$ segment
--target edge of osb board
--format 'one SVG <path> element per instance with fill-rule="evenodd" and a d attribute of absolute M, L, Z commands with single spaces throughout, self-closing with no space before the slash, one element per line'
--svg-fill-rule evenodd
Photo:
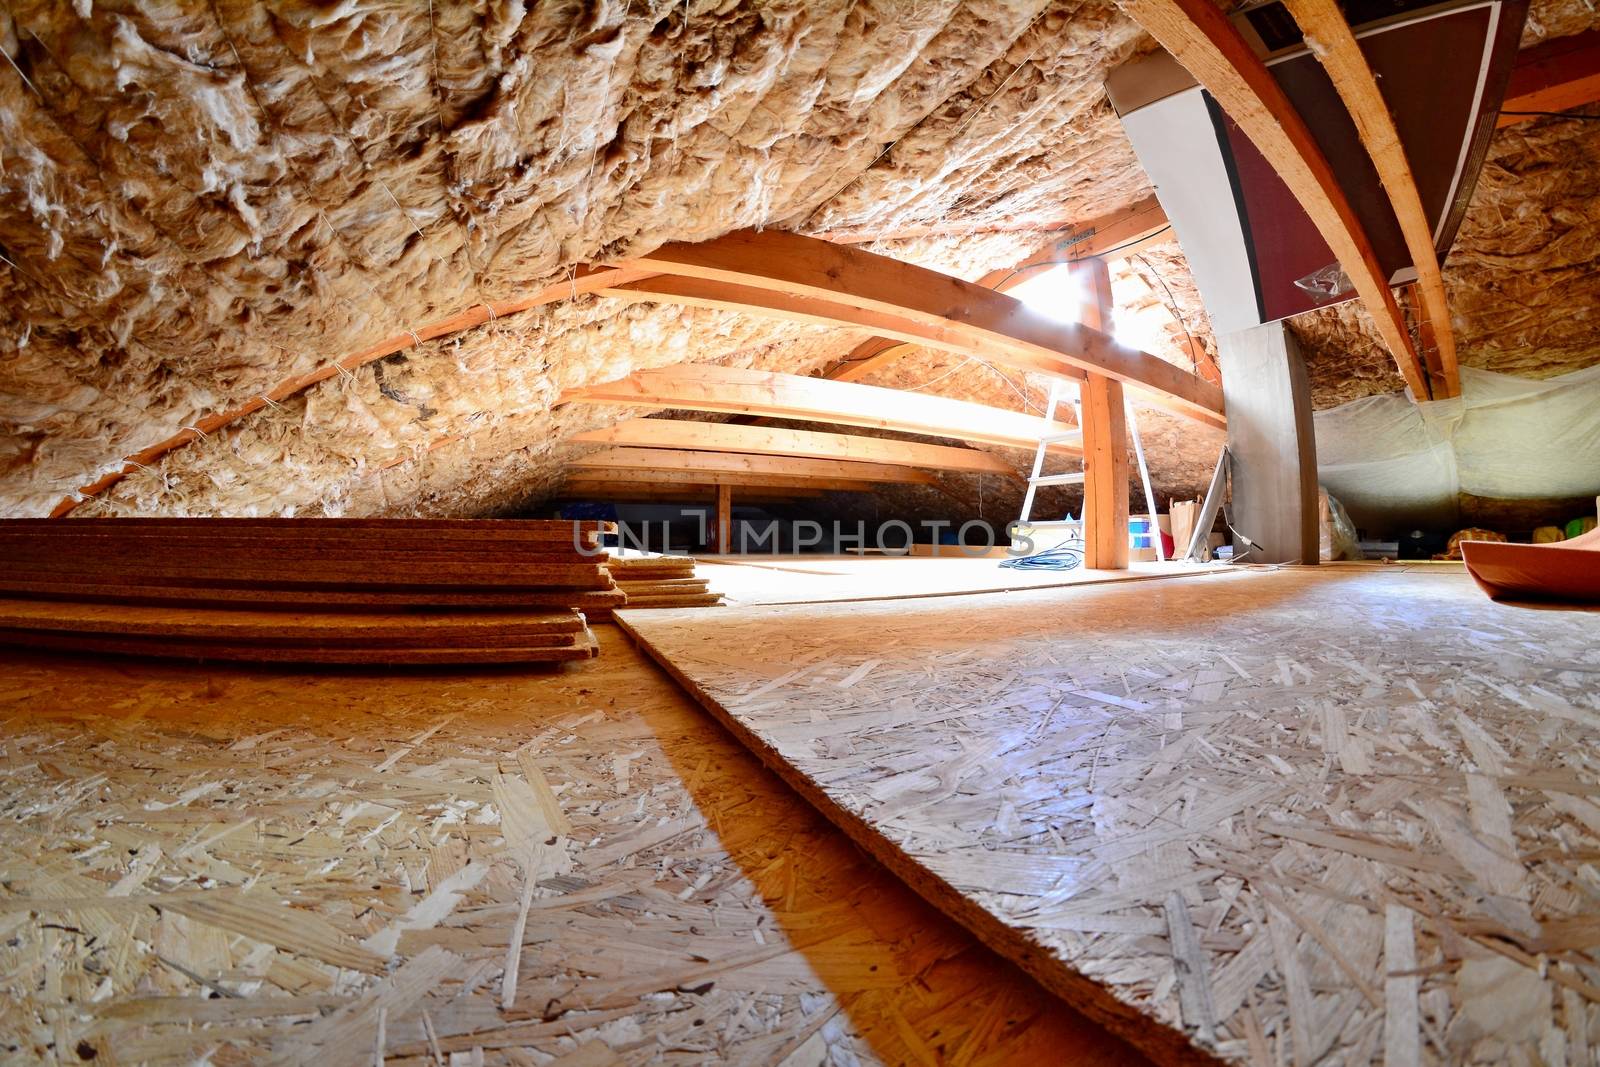
<path fill-rule="evenodd" d="M 625 634 L 723 726 L 774 773 L 858 845 L 925 900 L 965 927 L 989 948 L 1017 965 L 1046 990 L 1062 999 L 1067 1005 L 1161 1063 L 1192 1067 L 1223 1067 L 1225 1062 L 1191 1043 L 1186 1035 L 1122 1004 L 1103 986 L 1060 965 L 1030 939 L 966 897 L 960 890 L 923 866 L 868 822 L 843 807 L 728 711 L 619 615 L 614 621 Z"/>

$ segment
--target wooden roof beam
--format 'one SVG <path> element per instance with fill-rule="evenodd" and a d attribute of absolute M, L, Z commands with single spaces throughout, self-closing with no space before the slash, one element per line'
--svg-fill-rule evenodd
<path fill-rule="evenodd" d="M 1049 244 L 1052 249 L 1071 248 L 1075 250 L 1074 258 L 1097 256 L 1117 257 L 1114 253 L 1126 255 L 1160 240 L 1172 240 L 1165 215 L 1153 194 L 1129 206 L 1086 221 L 1076 219 L 1056 222 L 989 225 L 938 224 L 869 231 L 855 230 L 823 232 L 812 235 L 839 244 L 862 244 L 933 237 L 978 235 L 991 233 L 1036 231 L 1060 235 Z"/>
<path fill-rule="evenodd" d="M 1035 348 L 1014 351 L 977 341 L 954 330 L 904 316 L 826 300 L 723 281 L 660 274 L 636 283 L 602 291 L 600 295 L 720 310 L 754 312 L 790 321 L 867 329 L 898 340 L 883 340 L 886 345 L 913 344 L 973 357 L 1018 370 L 1081 382 L 1086 375 L 1073 363 Z M 1223 414 L 1162 389 L 1131 384 L 1137 402 L 1220 428 L 1227 426 Z M 1166 368 L 1155 373 L 1191 379 L 1207 390 L 1216 390 L 1216 403 L 1221 404 L 1219 387 L 1147 353 L 1122 349 Z M 1085 327 L 1046 320 L 1048 326 Z M 999 296 L 1020 308 L 1020 302 Z"/>
<path fill-rule="evenodd" d="M 554 495 L 558 499 L 605 499 L 714 504 L 718 487 L 714 485 L 665 485 L 653 482 L 624 482 L 590 481 L 578 476 L 569 476 L 558 488 Z M 768 489 L 741 487 L 737 499 L 744 503 L 785 502 L 822 497 L 824 490 L 795 488 Z"/>
<path fill-rule="evenodd" d="M 1583 33 L 1551 40 L 1519 53 L 1502 105 L 1498 125 L 1502 127 L 1532 120 L 1546 113 L 1558 113 L 1600 101 L 1600 30 L 1590 30 Z"/>
<path fill-rule="evenodd" d="M 796 475 L 700 471 L 656 471 L 645 473 L 635 469 L 572 469 L 566 482 L 587 485 L 641 485 L 711 487 L 726 485 L 774 491 L 797 489 L 802 490 L 875 492 L 882 483 L 846 478 L 824 478 Z"/>
<path fill-rule="evenodd" d="M 1431 398 L 1427 381 L 1398 304 L 1368 238 L 1316 140 L 1268 69 L 1212 0 L 1119 0 L 1120 5 L 1196 78 L 1249 137 L 1301 203 L 1370 312 L 1405 381 L 1418 400 Z"/>
<path fill-rule="evenodd" d="M 876 334 L 974 356 L 1018 369 L 1077 379 L 1091 371 L 1137 387 L 1173 410 L 1215 425 L 1223 424 L 1222 390 L 1203 379 L 1147 353 L 1122 346 L 1103 333 L 1076 323 L 1060 323 L 1033 311 L 1016 300 L 973 283 L 865 251 L 779 231 L 741 231 L 698 244 L 670 244 L 619 265 L 657 273 L 656 277 L 607 292 L 632 293 L 708 306 L 765 308 L 780 316 L 870 329 Z"/>
<path fill-rule="evenodd" d="M 568 390 L 559 397 L 557 403 L 592 403 L 750 415 L 863 427 L 1033 450 L 1043 435 L 1063 435 L 1053 448 L 1066 453 L 1081 452 L 1081 441 L 1072 426 L 1021 413 L 948 398 L 780 373 L 703 364 L 683 364 L 635 373 L 617 381 Z"/>
<path fill-rule="evenodd" d="M 915 343 L 900 341 L 892 338 L 874 337 L 862 342 L 824 372 L 823 376 L 831 380 L 850 382 L 857 381 L 883 369 L 907 355 L 918 347 Z"/>
<path fill-rule="evenodd" d="M 1159 241 L 1174 239 L 1171 226 L 1155 195 L 1151 195 L 1106 216 L 1067 227 L 1065 232 L 1013 266 L 988 272 L 974 283 L 997 292 L 1006 292 L 1031 278 L 1039 270 L 1096 257 L 1112 260 L 1128 256 Z M 888 366 L 918 346 L 880 336 L 861 343 L 825 373 L 825 377 L 842 381 L 856 381 Z"/>
<path fill-rule="evenodd" d="M 568 464 L 568 471 L 618 471 L 647 472 L 652 475 L 665 472 L 760 475 L 902 484 L 936 484 L 936 479 L 926 472 L 908 467 L 869 462 L 670 449 L 634 447 L 614 447 L 575 459 Z"/>
<path fill-rule="evenodd" d="M 879 463 L 924 469 L 994 474 L 1014 479 L 1021 477 L 1011 466 L 987 451 L 873 437 L 719 422 L 700 422 L 659 418 L 635 418 L 607 428 L 575 434 L 569 440 L 579 443 L 607 444 L 657 449 L 687 449 L 756 455 Z"/>
<path fill-rule="evenodd" d="M 1335 0 L 1286 0 L 1286 5 L 1303 32 L 1309 50 L 1319 59 L 1350 115 L 1394 211 L 1418 277 L 1417 294 L 1423 320 L 1429 325 L 1444 381 L 1436 383 L 1435 393 L 1448 398 L 1460 394 L 1460 377 L 1453 329 L 1431 226 L 1389 106 L 1351 28 Z"/>

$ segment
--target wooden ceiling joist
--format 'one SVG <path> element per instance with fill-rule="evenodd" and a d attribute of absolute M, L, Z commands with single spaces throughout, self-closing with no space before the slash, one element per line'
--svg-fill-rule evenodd
<path fill-rule="evenodd" d="M 619 265 L 658 275 L 608 292 L 710 306 L 763 309 L 783 317 L 869 329 L 878 335 L 982 358 L 1017 369 L 1077 379 L 1092 371 L 1140 389 L 1155 403 L 1214 425 L 1223 425 L 1221 389 L 1148 353 L 1118 345 L 1111 337 L 1077 323 L 1061 323 L 1034 312 L 1019 301 L 973 283 L 858 249 L 780 231 L 742 231 L 697 244 L 671 244 Z"/>
<path fill-rule="evenodd" d="M 1077 225 L 1012 267 L 990 272 L 978 280 L 977 284 L 1003 292 L 1019 284 L 1037 270 L 1090 258 L 1099 258 L 1112 261 L 1129 257 L 1154 244 L 1174 239 L 1170 223 L 1156 196 L 1149 195 L 1121 209 Z"/>
<path fill-rule="evenodd" d="M 1086 368 L 1127 382 L 1145 402 L 1223 427 L 1221 389 L 1155 357 L 1118 345 L 1110 338 L 1080 326 L 1052 322 L 987 288 L 898 261 L 816 239 L 771 230 L 763 234 L 741 233 L 697 245 L 671 245 L 635 263 L 578 266 L 569 277 L 518 299 L 476 306 L 412 330 L 406 329 L 365 350 L 332 360 L 224 409 L 199 418 L 190 426 L 125 458 L 121 465 L 60 502 L 51 514 L 61 518 L 132 473 L 160 462 L 165 456 L 329 379 L 429 341 L 548 303 L 594 294 L 750 311 L 836 326 L 864 328 L 882 336 L 884 347 L 907 342 L 970 355 L 1014 368 L 1081 380 Z M 1072 248 L 1071 257 L 1104 251 L 1104 243 L 1133 234 L 1144 240 L 1165 225 L 1144 201 L 1100 222 L 1075 231 L 1056 244 Z M 669 274 L 651 290 L 648 282 L 658 273 Z M 998 442 L 1026 447 L 1026 442 L 1008 439 Z"/>
<path fill-rule="evenodd" d="M 653 475 L 663 473 L 741 474 L 905 484 L 935 484 L 937 479 L 923 470 L 881 463 L 669 449 L 633 447 L 613 447 L 573 460 L 567 465 L 570 471 L 628 471 Z"/>
<path fill-rule="evenodd" d="M 1311 131 L 1259 57 L 1212 0 L 1119 0 L 1121 7 L 1183 65 L 1237 123 L 1301 203 L 1364 302 L 1408 386 L 1418 400 L 1431 398 L 1421 363 L 1399 307 L 1369 239 Z"/>
<path fill-rule="evenodd" d="M 877 463 L 924 469 L 995 474 L 1015 479 L 1019 477 L 1013 467 L 990 453 L 972 449 L 872 437 L 729 423 L 699 422 L 658 418 L 637 418 L 609 427 L 576 434 L 570 440 L 580 443 L 607 444 L 656 449 L 687 449 L 755 455 Z"/>
<path fill-rule="evenodd" d="M 710 484 L 663 484 L 651 482 L 588 481 L 576 473 L 566 478 L 554 494 L 555 498 L 564 500 L 597 499 L 710 504 L 716 502 L 718 486 Z M 784 502 L 821 497 L 826 490 L 794 487 L 777 489 L 741 487 L 737 495 L 738 502 L 754 504 Z"/>
<path fill-rule="evenodd" d="M 976 358 L 1022 371 L 1038 373 L 1081 382 L 1085 372 L 1058 355 L 1041 354 L 1040 348 L 1024 351 L 992 346 L 955 330 L 878 310 L 858 307 L 847 301 L 836 301 L 722 281 L 661 273 L 651 275 L 640 281 L 601 291 L 603 296 L 737 312 L 754 312 L 813 325 L 856 327 L 885 336 L 873 339 L 885 347 L 919 345 Z M 1133 385 L 1138 401 L 1222 429 L 1226 424 L 1222 414 L 1165 390 Z M 1221 389 L 1171 364 L 1135 350 L 1121 350 L 1166 368 L 1156 374 L 1191 379 L 1203 388 L 1195 391 L 1214 390 L 1219 405 Z M 1061 326 L 1081 333 L 1088 328 L 1041 319 L 1046 328 Z M 862 367 L 862 374 L 882 364 L 874 360 L 871 367 Z"/>
<path fill-rule="evenodd" d="M 1459 396 L 1460 380 L 1454 335 L 1431 226 L 1389 106 L 1351 28 L 1335 0 L 1285 0 L 1288 9 L 1300 27 L 1313 54 L 1319 59 L 1355 124 L 1395 214 L 1418 277 L 1417 292 L 1422 318 L 1428 324 L 1443 380 L 1433 383 L 1435 396 Z"/>
<path fill-rule="evenodd" d="M 1060 436 L 1053 449 L 1064 452 L 1081 452 L 1081 441 L 1072 426 L 1029 415 L 943 397 L 764 371 L 699 364 L 691 364 L 641 371 L 617 381 L 565 391 L 557 403 L 595 403 L 727 413 L 856 426 L 1033 450 L 1042 436 Z"/>
<path fill-rule="evenodd" d="M 813 476 L 689 470 L 683 471 L 662 470 L 642 472 L 637 469 L 573 469 L 567 481 L 590 485 L 616 484 L 621 485 L 662 485 L 712 487 L 722 485 L 772 491 L 796 489 L 807 490 L 873 492 L 883 483 L 850 478 L 826 478 Z"/>

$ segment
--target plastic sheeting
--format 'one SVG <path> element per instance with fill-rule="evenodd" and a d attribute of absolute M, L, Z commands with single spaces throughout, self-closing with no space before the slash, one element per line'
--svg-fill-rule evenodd
<path fill-rule="evenodd" d="M 1343 502 L 1357 523 L 1372 530 L 1403 524 L 1440 528 L 1456 524 L 1460 493 L 1505 500 L 1579 497 L 1600 493 L 1600 369 L 1599 365 L 1550 379 L 1534 380 L 1463 367 L 1461 397 L 1415 404 L 1403 393 L 1369 397 L 1318 413 L 1314 416 L 1320 482 Z"/>

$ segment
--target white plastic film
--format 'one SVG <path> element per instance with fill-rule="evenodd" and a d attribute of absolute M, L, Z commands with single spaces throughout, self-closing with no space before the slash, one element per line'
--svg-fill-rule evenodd
<path fill-rule="evenodd" d="M 1575 497 L 1600 493 L 1600 365 L 1550 379 L 1532 380 L 1463 367 L 1460 398 L 1414 404 L 1402 393 L 1366 398 L 1315 414 L 1319 478 L 1363 526 L 1385 528 L 1404 523 L 1447 527 L 1455 521 L 1460 493 L 1507 500 Z"/>

